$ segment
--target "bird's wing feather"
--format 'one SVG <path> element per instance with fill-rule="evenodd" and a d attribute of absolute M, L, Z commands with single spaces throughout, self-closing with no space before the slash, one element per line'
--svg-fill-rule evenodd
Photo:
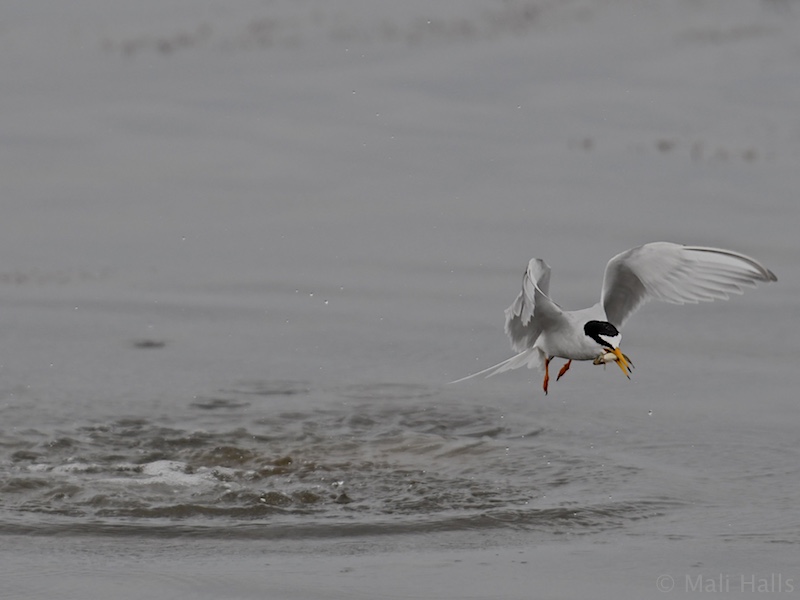
<path fill-rule="evenodd" d="M 777 281 L 776 275 L 753 258 L 729 250 L 697 246 L 686 246 L 665 242 L 655 242 L 625 251 L 611 259 L 606 267 L 601 297 L 608 321 L 620 328 L 634 311 L 647 301 L 654 299 L 676 304 L 693 303 L 728 298 L 730 294 L 742 294 L 744 287 L 755 287 L 756 282 Z"/>
<path fill-rule="evenodd" d="M 544 328 L 550 322 L 562 318 L 562 311 L 549 297 L 550 268 L 543 260 L 534 258 L 529 263 L 522 282 L 522 290 L 513 303 L 505 311 L 505 330 L 511 341 L 512 348 L 518 352 L 522 352 L 532 347 Z"/>

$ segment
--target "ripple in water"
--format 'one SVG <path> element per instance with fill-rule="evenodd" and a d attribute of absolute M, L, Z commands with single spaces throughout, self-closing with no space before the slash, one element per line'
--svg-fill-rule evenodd
<path fill-rule="evenodd" d="M 326 408 L 284 411 L 254 419 L 245 427 L 195 430 L 163 426 L 143 418 L 87 425 L 49 435 L 31 431 L 6 438 L 0 454 L 0 530 L 46 534 L 66 529 L 94 533 L 140 532 L 149 528 L 160 535 L 230 535 L 269 537 L 316 537 L 493 528 L 539 529 L 554 534 L 600 532 L 668 510 L 670 501 L 610 502 L 603 492 L 636 475 L 636 469 L 574 454 L 553 443 L 547 429 L 530 422 L 506 423 L 502 413 L 491 407 L 425 402 L 434 392 L 423 386 L 386 385 L 351 387 L 335 391 L 346 402 L 328 402 Z M 225 391 L 224 397 L 196 400 L 191 407 L 203 411 L 246 410 L 253 396 L 306 394 L 307 385 L 280 381 Z M 563 498 L 583 498 L 578 504 Z"/>

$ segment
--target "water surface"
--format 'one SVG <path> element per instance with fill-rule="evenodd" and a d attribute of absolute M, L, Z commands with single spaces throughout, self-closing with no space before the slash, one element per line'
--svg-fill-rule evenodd
<path fill-rule="evenodd" d="M 2 184 L 0 295 L 0 523 L 4 588 L 13 597 L 167 597 L 186 598 L 519 597 L 652 596 L 665 573 L 682 597 L 696 595 L 685 578 L 777 574 L 800 581 L 793 559 L 800 537 L 798 498 L 797 240 L 800 139 L 796 116 L 797 7 L 788 2 L 645 3 L 633 12 L 627 3 L 413 2 L 378 8 L 354 1 L 333 8 L 322 2 L 144 4 L 137 15 L 85 0 L 70 8 L 14 6 L 0 35 Z M 568 309 L 595 302 L 605 261 L 626 248 L 659 239 L 727 247 L 754 255 L 776 272 L 780 281 L 723 304 L 684 307 L 649 305 L 626 326 L 624 348 L 638 367 L 629 382 L 614 369 L 578 364 L 544 397 L 538 372 L 516 372 L 492 379 L 445 385 L 510 355 L 501 322 L 530 257 L 543 257 L 553 268 L 551 292 Z"/>

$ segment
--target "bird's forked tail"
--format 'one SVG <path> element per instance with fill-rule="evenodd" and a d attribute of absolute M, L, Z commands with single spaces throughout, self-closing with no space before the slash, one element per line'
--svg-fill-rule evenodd
<path fill-rule="evenodd" d="M 462 382 L 481 375 L 488 377 L 525 366 L 529 368 L 537 368 L 543 371 L 545 358 L 544 354 L 539 348 L 531 347 L 505 360 L 500 363 L 462 378 L 449 382 L 451 384 Z"/>

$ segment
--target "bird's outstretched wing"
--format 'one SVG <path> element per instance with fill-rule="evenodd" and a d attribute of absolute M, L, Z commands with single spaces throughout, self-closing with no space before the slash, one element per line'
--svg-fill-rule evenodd
<path fill-rule="evenodd" d="M 778 281 L 776 276 L 768 269 L 752 258 L 729 250 L 696 246 L 687 246 L 666 242 L 655 242 L 625 251 L 611 259 L 606 266 L 601 297 L 601 301 L 609 322 L 620 328 L 634 311 L 647 301 L 654 299 L 676 304 L 693 303 L 728 298 L 730 294 L 742 294 L 745 287 L 755 287 L 756 282 Z"/>
<path fill-rule="evenodd" d="M 512 348 L 519 353 L 531 348 L 549 321 L 558 319 L 562 317 L 562 311 L 549 297 L 550 268 L 543 260 L 534 258 L 529 263 L 522 282 L 522 290 L 513 303 L 505 311 L 505 330 L 511 341 Z"/>

